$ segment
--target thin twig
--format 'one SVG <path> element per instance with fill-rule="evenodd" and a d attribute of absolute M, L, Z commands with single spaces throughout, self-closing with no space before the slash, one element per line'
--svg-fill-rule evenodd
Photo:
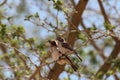
<path fill-rule="evenodd" d="M 4 0 L 0 5 L 1 6 L 3 6 L 7 1 L 8 0 Z"/>

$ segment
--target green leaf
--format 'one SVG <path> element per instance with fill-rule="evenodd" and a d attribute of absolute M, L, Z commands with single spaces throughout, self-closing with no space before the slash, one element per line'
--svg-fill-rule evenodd
<path fill-rule="evenodd" d="M 116 27 L 111 24 L 107 22 L 105 23 L 104 24 L 104 25 L 107 30 L 111 30 L 115 28 Z"/>
<path fill-rule="evenodd" d="M 72 61 L 76 62 L 74 63 L 79 63 L 79 59 L 75 57 L 72 57 Z"/>
<path fill-rule="evenodd" d="M 69 80 L 69 79 L 65 77 L 63 80 Z"/>
<path fill-rule="evenodd" d="M 63 22 L 60 22 L 60 26 L 63 27 Z"/>
<path fill-rule="evenodd" d="M 71 67 L 69 67 L 68 70 L 71 74 L 74 72 L 73 68 Z"/>
<path fill-rule="evenodd" d="M 39 18 L 39 16 L 38 11 L 34 16 L 37 18 Z"/>
<path fill-rule="evenodd" d="M 63 3 L 61 0 L 53 0 L 54 4 L 53 3 L 54 8 L 58 10 L 62 10 L 62 7 L 61 7 Z"/>
<path fill-rule="evenodd" d="M 98 72 L 96 77 L 101 79 L 102 77 L 103 71 L 100 71 L 99 74 Z"/>
<path fill-rule="evenodd" d="M 34 43 L 35 42 L 35 38 L 29 38 L 28 41 L 30 43 Z"/>
<path fill-rule="evenodd" d="M 37 44 L 37 48 L 40 50 L 44 50 L 45 49 L 45 45 L 46 44 L 42 43 L 38 45 Z"/>
<path fill-rule="evenodd" d="M 32 19 L 33 15 L 29 15 L 24 17 L 26 18 L 23 20 L 30 20 L 31 17 Z"/>
<path fill-rule="evenodd" d="M 82 33 L 78 33 L 78 38 L 82 40 L 84 43 L 86 40 L 86 36 Z"/>
<path fill-rule="evenodd" d="M 83 49 L 79 49 L 78 51 L 77 49 L 78 54 L 82 55 L 85 54 L 84 50 Z"/>
<path fill-rule="evenodd" d="M 92 24 L 91 30 L 96 30 L 97 29 L 95 24 Z"/>
<path fill-rule="evenodd" d="M 3 11 L 0 10 L 0 20 L 5 18 L 4 14 L 3 16 Z"/>
<path fill-rule="evenodd" d="M 0 28 L 0 38 L 3 39 L 4 39 L 7 32 L 7 26 L 4 24 L 2 24 Z"/>
<path fill-rule="evenodd" d="M 13 38 L 17 37 L 18 38 L 23 35 L 24 35 L 25 31 L 23 26 L 19 26 L 14 28 L 16 28 L 16 29 L 12 34 Z"/>
<path fill-rule="evenodd" d="M 5 53 L 1 55 L 0 58 L 1 60 L 5 58 L 5 57 L 9 57 L 8 53 Z"/>
<path fill-rule="evenodd" d="M 115 61 L 114 63 L 114 67 L 116 67 L 119 71 L 120 69 L 120 61 Z"/>
<path fill-rule="evenodd" d="M 17 47 L 20 45 L 17 45 L 19 41 L 16 39 L 12 39 L 11 42 L 12 40 L 11 44 L 12 46 Z"/>
<path fill-rule="evenodd" d="M 107 71 L 106 75 L 108 78 L 109 76 L 114 74 L 114 71 L 112 70 L 108 70 L 108 73 Z"/>
<path fill-rule="evenodd" d="M 13 25 L 11 26 L 13 30 L 17 30 L 17 26 L 15 25 Z"/>
<path fill-rule="evenodd" d="M 92 50 L 90 50 L 89 52 L 90 58 L 91 56 L 90 62 L 94 64 L 96 64 L 97 63 L 96 56 Z"/>
<path fill-rule="evenodd" d="M 17 31 L 21 33 L 21 34 L 24 33 L 25 33 L 25 31 L 23 27 L 24 26 L 18 26 L 17 29 Z"/>
<path fill-rule="evenodd" d="M 43 57 L 47 54 L 46 51 L 43 51 L 39 54 Z"/>

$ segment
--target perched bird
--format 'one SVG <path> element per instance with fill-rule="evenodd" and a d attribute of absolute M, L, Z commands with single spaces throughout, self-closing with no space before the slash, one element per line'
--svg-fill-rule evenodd
<path fill-rule="evenodd" d="M 58 50 L 57 45 L 55 41 L 54 40 L 52 41 L 48 41 L 50 44 L 51 49 L 50 50 L 52 57 L 53 60 L 57 62 L 57 63 L 61 65 L 66 64 L 72 65 L 70 66 L 76 71 L 78 68 L 78 66 L 74 63 L 72 61 L 68 56 L 59 51 L 59 48 Z"/>
<path fill-rule="evenodd" d="M 58 41 L 57 44 L 58 47 L 60 51 L 64 54 L 69 55 L 75 53 L 78 58 L 82 61 L 82 59 L 72 47 L 71 45 L 70 45 L 66 42 L 60 37 L 57 37 L 56 40 Z"/>

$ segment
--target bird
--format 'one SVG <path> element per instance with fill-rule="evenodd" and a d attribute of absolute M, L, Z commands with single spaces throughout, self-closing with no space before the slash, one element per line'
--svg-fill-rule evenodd
<path fill-rule="evenodd" d="M 75 55 L 80 59 L 78 60 L 82 61 L 82 59 L 72 47 L 72 46 L 65 41 L 65 40 L 60 37 L 56 37 L 57 43 L 57 45 L 60 51 L 64 54 L 69 55 L 75 53 Z"/>
<path fill-rule="evenodd" d="M 55 40 L 51 41 L 49 40 L 48 42 L 50 43 L 50 47 L 51 47 L 50 51 L 51 53 L 52 59 L 58 63 L 58 64 L 62 65 L 67 64 L 71 65 L 71 66 L 74 70 L 75 71 L 79 70 L 78 69 L 78 65 L 71 61 L 73 60 L 69 59 L 71 58 L 69 57 L 68 56 L 64 54 L 60 51 L 59 50 L 57 47 L 57 44 Z"/>

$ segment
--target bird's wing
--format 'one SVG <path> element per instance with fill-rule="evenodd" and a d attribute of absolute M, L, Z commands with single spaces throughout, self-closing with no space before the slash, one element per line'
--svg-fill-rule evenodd
<path fill-rule="evenodd" d="M 62 46 L 65 48 L 75 52 L 76 56 L 82 61 L 82 59 L 72 47 L 73 46 L 71 46 L 67 43 L 62 43 Z"/>
<path fill-rule="evenodd" d="M 62 43 L 62 47 L 63 47 L 72 51 L 73 51 L 72 45 L 71 47 L 68 43 Z"/>
<path fill-rule="evenodd" d="M 65 56 L 66 58 L 69 62 L 71 66 L 74 70 L 75 71 L 79 70 L 78 69 L 78 65 L 73 62 L 72 61 L 68 56 Z"/>

